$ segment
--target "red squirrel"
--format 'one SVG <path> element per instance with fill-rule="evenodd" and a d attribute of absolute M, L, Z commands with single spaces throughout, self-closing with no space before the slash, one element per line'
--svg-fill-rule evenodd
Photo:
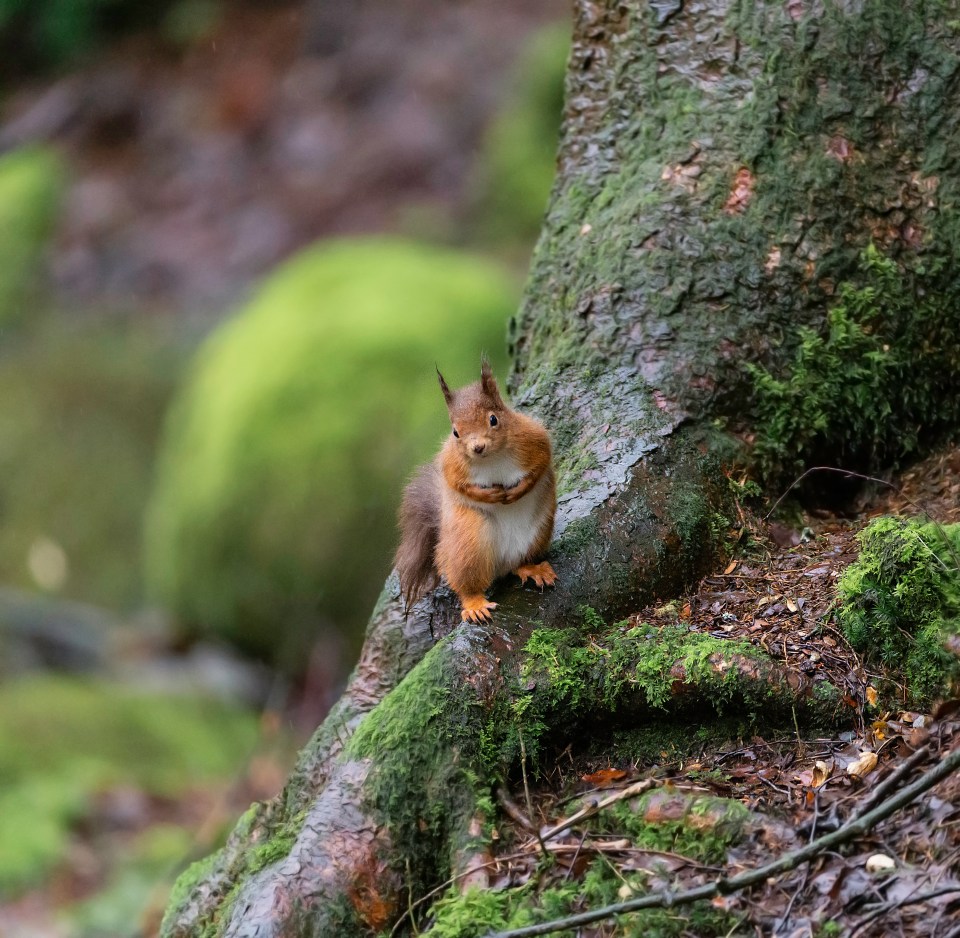
<path fill-rule="evenodd" d="M 485 592 L 497 578 L 511 572 L 542 587 L 555 584 L 557 577 L 549 562 L 536 562 L 546 551 L 552 535 L 557 504 L 550 437 L 541 423 L 508 407 L 502 399 L 488 361 L 482 361 L 480 381 L 452 392 L 438 369 L 437 374 L 453 428 L 435 459 L 419 469 L 405 490 L 399 514 L 401 537 L 395 560 L 407 608 L 443 577 L 461 600 L 463 621 L 488 622 L 497 604 L 486 599 Z"/>

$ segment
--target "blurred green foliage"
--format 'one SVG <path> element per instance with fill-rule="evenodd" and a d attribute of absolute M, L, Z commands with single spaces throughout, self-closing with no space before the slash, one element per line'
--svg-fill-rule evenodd
<path fill-rule="evenodd" d="M 142 513 L 150 487 L 155 451 L 164 415 L 187 353 L 148 321 L 65 324 L 51 317 L 0 347 L 0 581 L 23 588 L 40 588 L 122 611 L 134 609 L 143 599 L 139 558 Z M 44 550 L 55 568 L 44 575 Z M 65 569 L 56 571 L 58 550 Z"/>
<path fill-rule="evenodd" d="M 45 676 L 8 682 L 0 691 L 0 897 L 34 883 L 62 859 L 72 825 L 84 815 L 95 792 L 114 785 L 134 785 L 147 792 L 171 796 L 203 781 L 233 775 L 248 755 L 258 733 L 255 716 L 204 698 L 150 695 L 105 682 L 86 682 L 62 677 Z"/>
<path fill-rule="evenodd" d="M 78 938 L 140 938 L 150 933 L 145 926 L 149 921 L 149 915 L 161 910 L 171 885 L 171 870 L 177 869 L 195 846 L 193 833 L 182 827 L 160 823 L 146 829 L 133 837 L 103 889 L 68 909 L 63 917 L 68 936 Z"/>
<path fill-rule="evenodd" d="M 49 67 L 69 64 L 81 56 L 94 50 L 106 38 L 128 29 L 160 25 L 164 34 L 175 40 L 196 38 L 199 25 L 208 24 L 219 7 L 213 0 L 0 0 L 0 52 L 4 53 L 5 66 Z"/>
<path fill-rule="evenodd" d="M 477 380 L 481 351 L 488 351 L 502 376 L 505 322 L 514 309 L 518 291 L 493 263 L 453 251 L 395 238 L 324 243 L 301 253 L 271 276 L 247 308 L 217 331 L 199 353 L 189 381 L 172 410 L 146 523 L 146 570 L 150 591 L 194 633 L 213 631 L 254 652 L 299 670 L 306 636 L 332 624 L 355 646 L 387 572 L 395 542 L 395 513 L 405 475 L 435 452 L 449 425 L 433 367 L 438 363 L 452 385 Z"/>
<path fill-rule="evenodd" d="M 482 238 L 499 246 L 529 244 L 538 235 L 555 173 L 559 133 L 563 104 L 565 70 L 570 48 L 570 24 L 566 21 L 545 28 L 536 34 L 519 61 L 501 107 L 488 130 L 481 155 L 476 183 L 477 225 Z"/>
<path fill-rule="evenodd" d="M 53 151 L 39 147 L 28 147 L 0 156 L 0 280 L 0 330 L 27 318 L 30 309 L 37 301 L 37 283 L 45 248 L 58 213 L 64 186 L 64 173 L 59 159 Z"/>

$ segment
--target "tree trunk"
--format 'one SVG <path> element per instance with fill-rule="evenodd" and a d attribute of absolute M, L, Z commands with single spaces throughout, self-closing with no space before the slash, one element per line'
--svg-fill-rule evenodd
<path fill-rule="evenodd" d="M 513 402 L 543 419 L 553 433 L 560 481 L 557 537 L 550 554 L 561 583 L 545 594 L 500 583 L 493 627 L 462 626 L 449 593 L 439 589 L 404 618 L 395 577 L 389 579 L 370 624 L 362 657 L 345 694 L 305 750 L 281 797 L 245 815 L 224 849 L 181 877 L 164 924 L 164 935 L 336 936 L 376 934 L 452 872 L 475 869 L 484 855 L 491 785 L 518 763 L 601 722 L 627 718 L 635 724 L 664 711 L 708 719 L 717 699 L 828 720 L 834 701 L 754 648 L 688 634 L 623 633 L 592 665 L 565 671 L 551 662 L 586 661 L 576 639 L 655 600 L 671 599 L 719 561 L 736 494 L 723 468 L 751 459 L 771 481 L 814 459 L 877 472 L 960 424 L 960 279 L 957 275 L 960 44 L 955 3 L 750 3 L 731 0 L 577 0 L 558 175 L 522 309 L 511 326 Z M 648 662 L 661 655 L 658 681 L 617 681 L 613 661 Z M 532 651 L 546 636 L 563 646 L 552 659 Z"/>

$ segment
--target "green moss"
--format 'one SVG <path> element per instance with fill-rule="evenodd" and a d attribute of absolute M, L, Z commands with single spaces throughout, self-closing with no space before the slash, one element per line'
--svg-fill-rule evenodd
<path fill-rule="evenodd" d="M 44 677 L 15 680 L 0 688 L 0 865 L 0 894 L 18 891 L 38 879 L 63 857 L 73 823 L 87 811 L 92 795 L 106 786 L 132 785 L 156 795 L 170 796 L 202 781 L 231 775 L 247 755 L 257 734 L 253 716 L 207 700 L 149 695 L 106 683 Z"/>
<path fill-rule="evenodd" d="M 677 731 L 688 743 L 693 733 L 688 721 L 701 725 L 703 701 L 709 701 L 716 717 L 738 719 L 737 728 L 742 732 L 761 716 L 765 721 L 789 715 L 796 698 L 790 690 L 773 688 L 764 679 L 745 676 L 731 664 L 735 657 L 760 670 L 771 661 L 763 651 L 747 643 L 712 637 L 679 624 L 656 627 L 643 623 L 633 627 L 621 623 L 586 639 L 578 629 L 535 629 L 529 638 L 510 714 L 500 717 L 506 730 L 500 732 L 500 764 L 513 765 L 520 751 L 520 732 L 535 771 L 551 739 L 567 739 L 571 730 L 581 734 L 584 721 L 603 724 L 601 735 L 606 735 L 621 721 L 628 721 L 635 729 L 638 718 L 650 720 L 649 738 L 645 726 L 637 730 L 632 746 L 646 752 L 682 745 L 671 731 L 664 738 L 659 712 L 670 711 L 675 718 Z M 804 719 L 828 725 L 835 721 L 838 702 L 834 693 L 829 702 L 818 697 L 803 703 Z M 696 689 L 697 713 L 686 713 L 686 693 L 678 693 L 679 683 Z M 731 724 L 722 723 L 725 732 Z"/>
<path fill-rule="evenodd" d="M 161 934 L 168 934 L 167 929 L 186 906 L 196 888 L 210 876 L 217 869 L 220 859 L 220 854 L 215 852 L 189 866 L 179 875 L 174 884 L 167 902 L 167 908 L 160 930 Z"/>
<path fill-rule="evenodd" d="M 751 367 L 756 382 L 757 436 L 755 455 L 762 471 L 796 471 L 806 463 L 864 467 L 898 460 L 918 450 L 921 433 L 935 436 L 955 427 L 960 419 L 960 397 L 952 387 L 960 367 L 960 318 L 956 313 L 959 297 L 926 294 L 920 270 L 908 271 L 870 245 L 863 255 L 858 280 L 843 283 L 823 330 L 802 329 L 794 360 L 786 374 L 778 378 L 761 367 Z"/>
<path fill-rule="evenodd" d="M 0 328 L 5 328 L 27 317 L 36 305 L 38 281 L 45 250 L 60 208 L 64 179 L 60 160 L 52 150 L 39 147 L 29 147 L 0 156 Z"/>
<path fill-rule="evenodd" d="M 906 701 L 923 706 L 944 691 L 951 680 L 958 676 L 957 658 L 948 654 L 943 645 L 948 636 L 960 633 L 960 525 L 939 526 L 932 524 L 886 517 L 874 520 L 859 536 L 861 550 L 857 560 L 846 569 L 838 584 L 839 619 L 852 645 L 872 663 L 883 665 L 903 681 Z"/>
<path fill-rule="evenodd" d="M 853 466 L 881 465 L 930 444 L 960 417 L 960 275 L 960 222 L 953 208 L 960 196 L 954 157 L 960 150 L 960 125 L 941 116 L 954 91 L 947 80 L 960 58 L 937 3 L 913 4 L 908 10 L 886 0 L 854 9 L 832 4 L 795 22 L 783 6 L 737 4 L 696 12 L 697 25 L 739 45 L 738 68 L 719 72 L 675 19 L 661 26 L 651 8 L 604 7 L 596 32 L 579 35 L 573 49 L 561 155 L 564 173 L 554 191 L 515 336 L 525 336 L 518 348 L 521 378 L 533 379 L 546 361 L 553 370 L 638 366 L 633 350 L 641 349 L 641 383 L 656 389 L 693 417 L 722 418 L 758 437 L 758 454 L 769 476 L 819 457 Z M 739 169 L 749 172 L 749 195 L 738 209 L 725 210 Z M 597 80 L 599 60 L 614 83 Z M 878 64 L 868 75 L 861 66 L 866 59 Z M 900 92 L 917 75 L 909 96 Z"/>
<path fill-rule="evenodd" d="M 719 865 L 725 862 L 728 848 L 741 840 L 750 815 L 746 807 L 739 802 L 719 797 L 654 791 L 639 797 L 635 803 L 621 802 L 612 806 L 598 816 L 597 827 L 601 832 L 629 837 L 635 847 L 671 852 L 708 864 Z M 648 810 L 659 816 L 659 806 L 668 800 L 679 810 L 666 812 L 653 823 L 645 818 Z"/>
<path fill-rule="evenodd" d="M 625 885 L 639 895 L 648 889 L 643 874 L 627 874 L 625 879 L 600 858 L 591 865 L 582 879 L 537 891 L 532 882 L 526 886 L 498 891 L 470 889 L 462 895 L 453 888 L 430 909 L 429 934 L 438 938 L 479 938 L 492 932 L 518 928 L 570 915 L 590 909 L 623 901 L 622 890 Z M 730 934 L 736 919 L 728 913 L 716 911 L 707 904 L 697 904 L 676 912 L 666 909 L 643 910 L 616 918 L 616 934 L 625 938 L 673 938 L 693 934 L 704 937 Z"/>
<path fill-rule="evenodd" d="M 453 862 L 453 853 L 464 848 L 470 838 L 464 826 L 488 803 L 491 778 L 481 777 L 484 730 L 489 728 L 479 703 L 464 705 L 463 696 L 449 693 L 449 655 L 456 653 L 450 639 L 440 642 L 361 723 L 347 745 L 344 758 L 373 760 L 369 788 L 373 804 L 390 830 L 396 856 L 408 857 L 417 882 L 410 887 L 427 889 Z M 407 870 L 397 871 L 407 879 Z M 504 732 L 493 727 L 498 737 Z"/>
<path fill-rule="evenodd" d="M 438 363 L 452 386 L 476 379 L 482 349 L 502 364 L 502 332 L 515 300 L 512 287 L 499 268 L 472 256 L 400 240 L 380 239 L 323 244 L 307 250 L 272 275 L 249 306 L 217 331 L 199 353 L 190 378 L 171 414 L 146 524 L 146 569 L 152 594 L 179 615 L 190 632 L 213 631 L 257 653 L 299 668 L 302 644 L 322 622 L 339 629 L 355 647 L 389 566 L 395 536 L 395 512 L 405 477 L 417 463 L 429 459 L 450 427 L 433 369 Z"/>

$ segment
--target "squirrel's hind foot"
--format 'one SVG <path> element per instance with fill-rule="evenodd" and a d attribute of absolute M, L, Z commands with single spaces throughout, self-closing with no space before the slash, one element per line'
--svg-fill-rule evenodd
<path fill-rule="evenodd" d="M 537 564 L 523 564 L 514 571 L 521 581 L 521 585 L 525 584 L 528 579 L 532 579 L 537 586 L 542 589 L 546 586 L 553 586 L 558 579 L 557 575 L 553 569 L 549 562 L 545 561 Z"/>
<path fill-rule="evenodd" d="M 461 597 L 462 607 L 462 620 L 477 623 L 492 622 L 492 610 L 496 608 L 497 604 L 488 600 L 481 594 L 473 596 Z"/>

